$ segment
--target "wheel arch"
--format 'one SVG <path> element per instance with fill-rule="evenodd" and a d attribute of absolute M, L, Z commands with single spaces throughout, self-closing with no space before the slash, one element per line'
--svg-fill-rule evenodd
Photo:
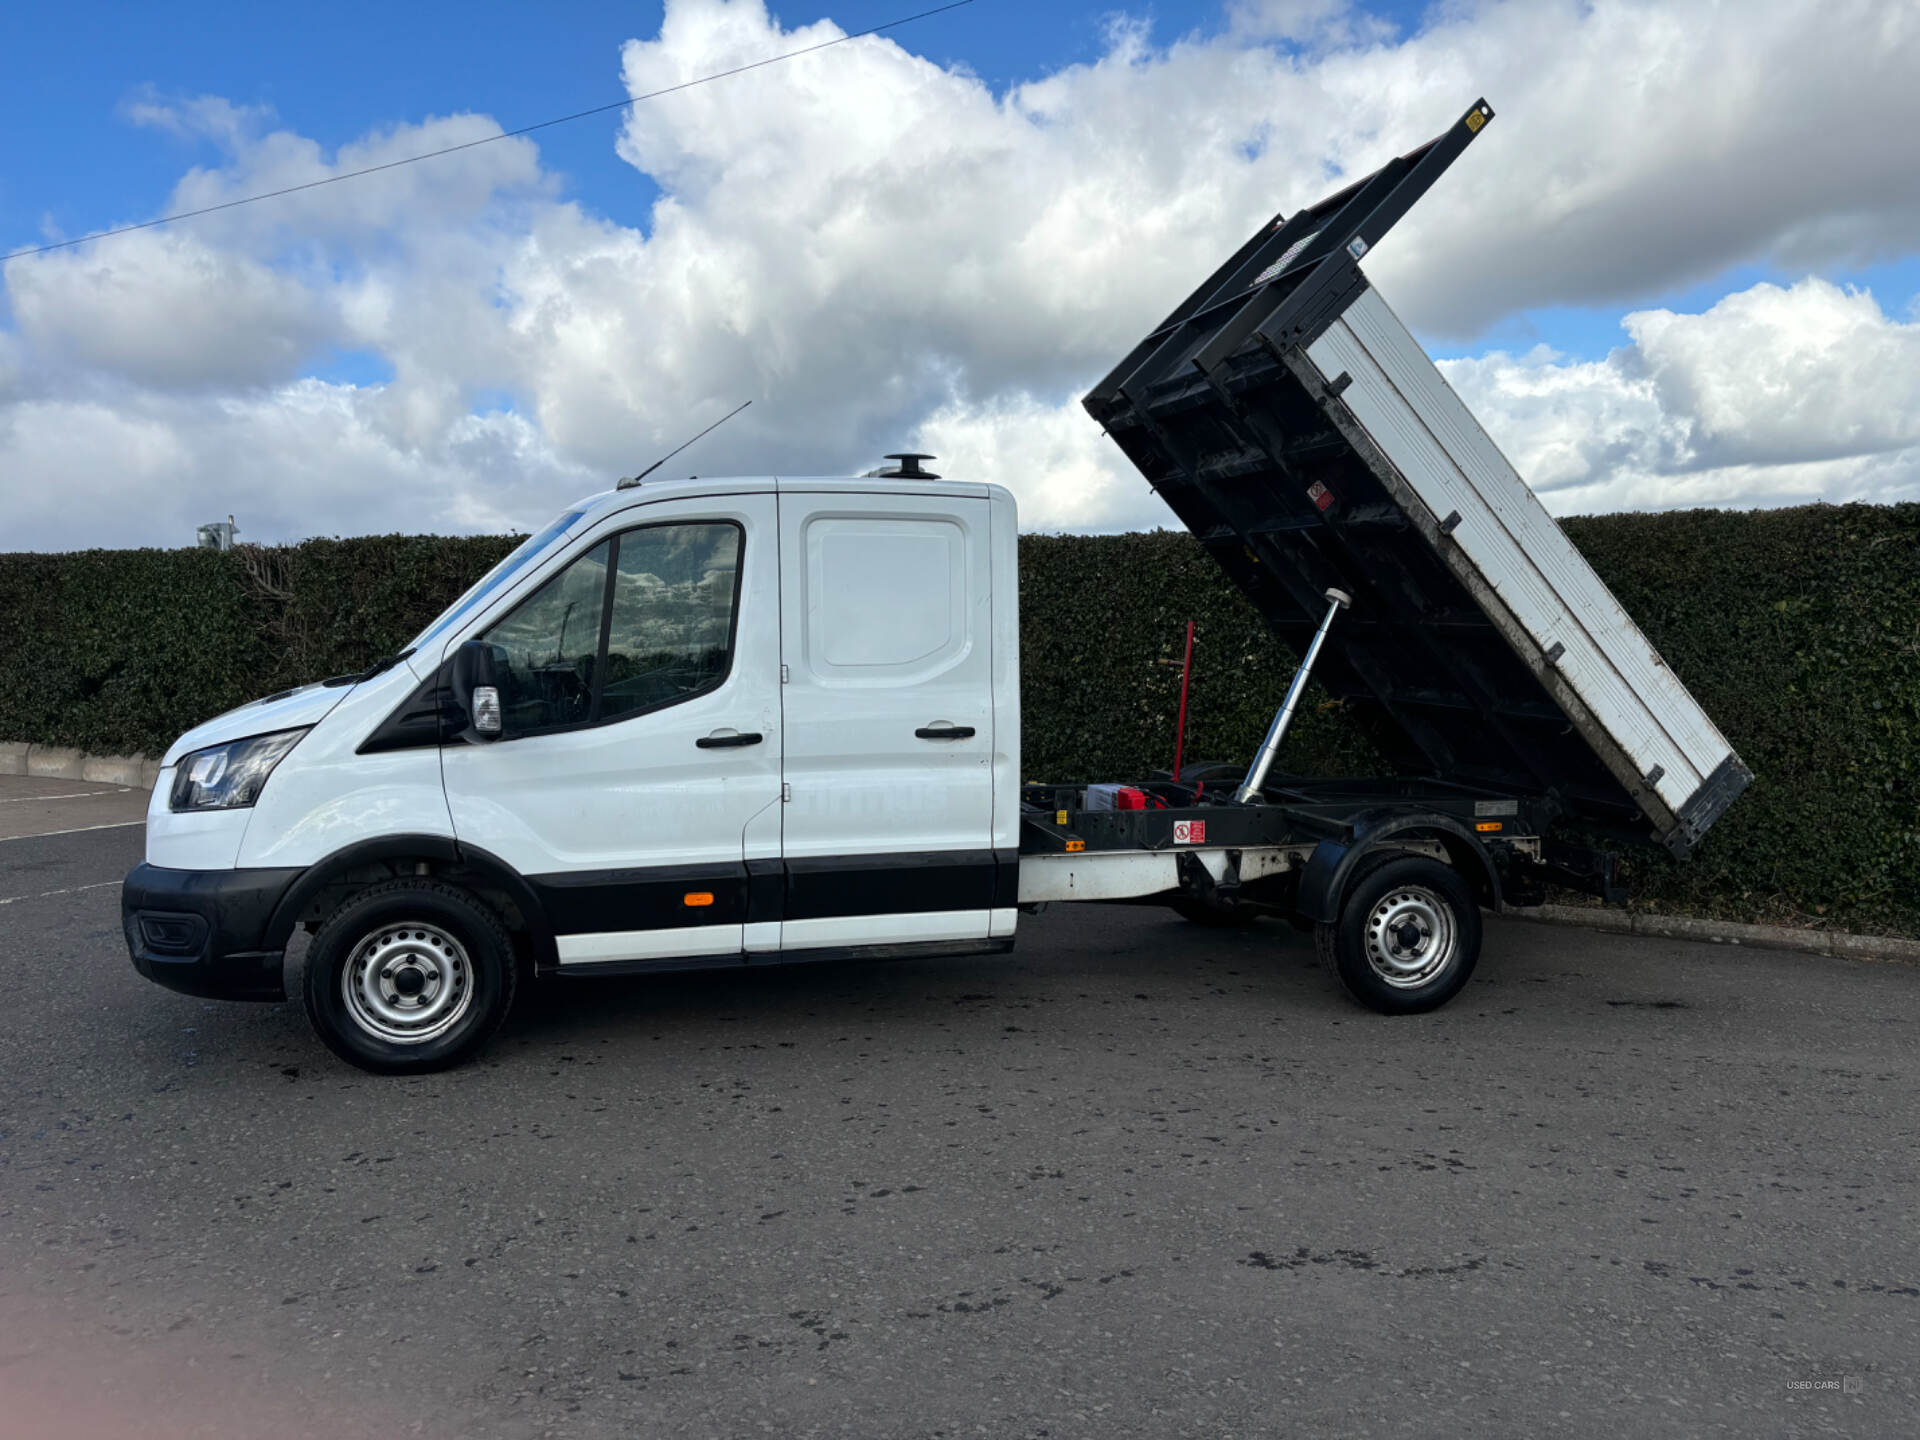
<path fill-rule="evenodd" d="M 1497 913 L 1502 903 L 1498 874 L 1484 845 L 1458 819 L 1435 812 L 1373 811 L 1354 817 L 1352 841 L 1323 840 L 1316 846 L 1303 872 L 1295 909 L 1304 918 L 1329 925 L 1338 918 L 1341 901 L 1360 864 L 1371 855 L 1393 850 L 1392 839 L 1432 839 L 1441 845 L 1454 869 L 1459 873 L 1481 905 Z"/>
<path fill-rule="evenodd" d="M 495 911 L 510 933 L 525 936 L 537 972 L 558 965 L 557 949 L 550 921 L 536 892 L 511 866 L 489 852 L 442 835 L 398 834 L 354 842 L 307 868 L 283 895 L 268 925 L 266 944 L 283 949 L 301 921 L 316 918 L 314 913 L 336 891 L 404 873 L 395 867 L 425 865 L 436 878 L 465 888 Z"/>

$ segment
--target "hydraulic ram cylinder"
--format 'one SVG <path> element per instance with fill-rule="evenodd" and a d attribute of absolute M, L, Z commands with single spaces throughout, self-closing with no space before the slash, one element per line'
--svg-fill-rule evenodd
<path fill-rule="evenodd" d="M 1280 708 L 1273 721 L 1252 766 L 1235 796 L 1236 802 L 1245 803 L 1258 796 L 1310 678 L 1312 669 L 1338 611 L 1351 605 L 1351 596 L 1341 590 L 1329 588 L 1324 593 L 1331 605 L 1311 641 Z"/>

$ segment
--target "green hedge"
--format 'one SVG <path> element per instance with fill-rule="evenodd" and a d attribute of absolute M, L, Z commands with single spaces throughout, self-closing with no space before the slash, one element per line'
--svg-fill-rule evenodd
<path fill-rule="evenodd" d="M 1630 857 L 1636 904 L 1742 918 L 1819 920 L 1920 935 L 1920 506 L 1847 506 L 1752 512 L 1699 511 L 1570 519 L 1565 528 L 1753 768 L 1757 779 L 1687 866 L 1646 848 Z M 77 746 L 96 753 L 157 752 L 188 726 L 270 690 L 357 668 L 397 647 L 515 543 L 512 539 L 389 536 L 220 553 L 192 550 L 0 555 L 0 737 Z M 1024 756 L 1029 779 L 1126 778 L 1170 763 L 1185 620 L 1198 630 L 1187 756 L 1245 760 L 1277 707 L 1293 664 L 1188 535 L 1161 532 L 1103 537 L 1025 536 L 1021 542 Z M 1367 738 L 1323 695 L 1313 696 L 1290 735 L 1286 766 L 1309 773 L 1364 774 L 1375 764 Z"/>
<path fill-rule="evenodd" d="M 1684 866 L 1649 845 L 1629 853 L 1629 878 L 1636 905 L 1732 918 L 1840 924 L 1920 935 L 1920 505 L 1847 505 L 1754 512 L 1698 511 L 1569 519 L 1564 528 L 1755 772 L 1755 781 Z M 1170 763 L 1178 699 L 1178 662 L 1186 618 L 1198 622 L 1187 755 L 1241 760 L 1250 756 L 1285 691 L 1293 664 L 1189 535 L 1165 532 L 1107 537 L 1028 537 L 1022 542 L 1024 765 L 1031 778 L 1123 777 Z M 1285 766 L 1310 774 L 1367 774 L 1373 751 L 1324 693 L 1312 693 L 1289 737 Z"/>
<path fill-rule="evenodd" d="M 178 734 L 203 720 L 272 691 L 356 669 L 402 645 L 429 619 L 513 547 L 514 538 L 386 537 L 313 541 L 281 549 L 104 551 L 0 555 L 0 738 L 75 746 L 94 753 L 160 753 Z"/>

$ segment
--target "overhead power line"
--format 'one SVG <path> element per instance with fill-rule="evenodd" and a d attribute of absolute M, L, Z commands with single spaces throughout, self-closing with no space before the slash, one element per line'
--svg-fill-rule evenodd
<path fill-rule="evenodd" d="M 953 0 L 944 4 L 812 45 L 635 96 L 451 146 L 298 184 L 65 240 L 7 252 L 0 260 L 38 255 L 128 233 L 169 224 L 411 165 L 612 111 L 810 54 L 859 38 L 872 35 L 971 4 L 974 0 Z"/>

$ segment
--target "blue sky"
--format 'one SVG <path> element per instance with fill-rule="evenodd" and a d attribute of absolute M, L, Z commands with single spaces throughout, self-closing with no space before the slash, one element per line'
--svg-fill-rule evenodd
<path fill-rule="evenodd" d="M 10 134 L 36 137 L 0 155 L 0 251 L 158 214 L 183 168 L 220 161 L 216 146 L 134 124 L 125 114 L 129 100 L 217 95 L 239 104 L 269 107 L 280 122 L 332 149 L 377 126 L 470 110 L 488 114 L 507 129 L 620 98 L 619 47 L 624 40 L 658 31 L 662 6 L 555 0 L 537 7 L 494 0 L 414 0 L 402 5 L 349 0 L 323 7 L 222 3 L 138 7 L 78 1 L 16 10 L 0 72 L 0 122 Z M 900 28 L 894 38 L 932 60 L 966 66 L 998 90 L 1100 57 L 1109 26 L 1122 17 L 1145 25 L 1159 42 L 1225 29 L 1222 6 L 1205 3 L 1119 4 L 975 2 Z M 1619 316 L 1629 308 L 1701 309 L 1726 293 L 1765 280 L 1789 285 L 1803 273 L 1779 264 L 1748 263 L 1679 287 L 1651 289 L 1625 305 L 1537 307 L 1503 319 L 1469 342 L 1435 338 L 1436 356 L 1459 356 L 1545 344 L 1576 359 L 1597 359 L 1624 342 Z M 613 152 L 621 115 L 615 112 L 539 133 L 542 158 L 570 196 L 617 221 L 643 227 L 659 190 Z M 1869 287 L 1888 310 L 1907 311 L 1920 293 L 1920 245 L 1915 254 L 1871 265 L 1828 267 L 1822 272 L 1839 283 Z M 851 32 L 929 7 L 921 0 L 848 0 L 842 4 L 773 7 L 789 28 L 827 15 Z M 1419 32 L 1430 6 L 1369 0 L 1364 10 L 1406 35 Z M 321 375 L 368 379 L 383 372 L 376 360 L 334 357 L 313 367 Z M 84 57 L 84 63 L 46 65 L 49 56 Z"/>
<path fill-rule="evenodd" d="M 1920 362 L 1919 21 L 1909 0 L 1749 0 L 1736 10 L 1704 0 L 1264 0 L 1126 6 L 981 0 L 833 53 L 843 95 L 770 71 L 643 109 L 585 119 L 457 162 L 484 193 L 478 208 L 432 187 L 316 191 L 353 221 L 270 200 L 257 220 L 186 225 L 9 264 L 0 294 L 0 486 L 13 486 L 12 543 L 61 545 L 73 526 L 19 496 L 92 464 L 181 496 L 154 533 L 171 534 L 188 514 L 243 506 L 271 536 L 325 529 L 521 527 L 631 453 L 692 429 L 735 391 L 762 401 L 702 465 L 850 467 L 878 449 L 933 445 L 1020 489 L 1025 515 L 1044 529 L 1156 524 L 1156 504 L 1085 428 L 1076 394 L 1257 219 L 1432 133 L 1483 91 L 1502 117 L 1368 265 L 1499 441 L 1557 510 L 1899 495 L 1920 488 L 1920 385 L 1893 385 Z M 184 182 L 224 197 L 293 172 L 274 138 L 320 147 L 311 164 L 398 129 L 403 150 L 471 136 L 466 114 L 508 129 L 620 98 L 633 74 L 683 76 L 793 47 L 792 31 L 822 18 L 853 32 L 921 7 L 865 0 L 759 9 L 754 0 L 672 0 L 681 27 L 670 40 L 662 5 L 465 3 L 123 6 L 75 1 L 14 11 L 0 62 L 0 120 L 17 139 L 0 157 L 0 251 L 154 217 Z M 139 123 L 134 112 L 209 98 L 252 111 L 236 128 Z M 299 478 L 322 459 L 364 489 L 328 512 Z M 96 489 L 130 542 L 143 534 L 124 479 Z M 1029 81 L 1050 97 L 1038 110 L 995 105 Z M 874 238 L 846 232 L 847 209 L 878 217 Z M 1099 257 L 1118 236 L 1127 274 Z"/>
<path fill-rule="evenodd" d="M 248 3 L 136 6 L 82 2 L 17 7 L 0 67 L 0 120 L 13 135 L 35 134 L 34 145 L 13 147 L 0 163 L 0 205 L 7 250 L 38 241 L 43 215 L 67 233 L 81 233 L 115 218 L 149 216 L 163 203 L 184 164 L 214 162 L 217 153 L 126 122 L 123 103 L 149 86 L 166 96 L 220 95 L 236 103 L 271 106 L 283 123 L 334 148 L 373 126 L 469 110 L 490 114 L 508 129 L 621 98 L 619 48 L 626 39 L 658 32 L 660 4 L 414 0 L 401 4 L 349 0 L 321 7 Z M 999 89 L 1097 55 L 1114 5 L 975 3 L 901 28 L 896 38 L 940 63 L 963 63 Z M 612 152 L 621 117 L 617 113 L 542 132 L 539 142 L 547 165 L 565 175 L 574 194 L 615 219 L 641 224 L 656 191 Z M 931 7 L 934 0 L 847 0 L 847 4 L 773 7 L 789 28 L 828 15 L 850 32 Z M 1220 26 L 1218 6 L 1179 3 L 1140 9 L 1164 38 Z M 85 56 L 83 65 L 46 65 L 47 55 Z"/>

